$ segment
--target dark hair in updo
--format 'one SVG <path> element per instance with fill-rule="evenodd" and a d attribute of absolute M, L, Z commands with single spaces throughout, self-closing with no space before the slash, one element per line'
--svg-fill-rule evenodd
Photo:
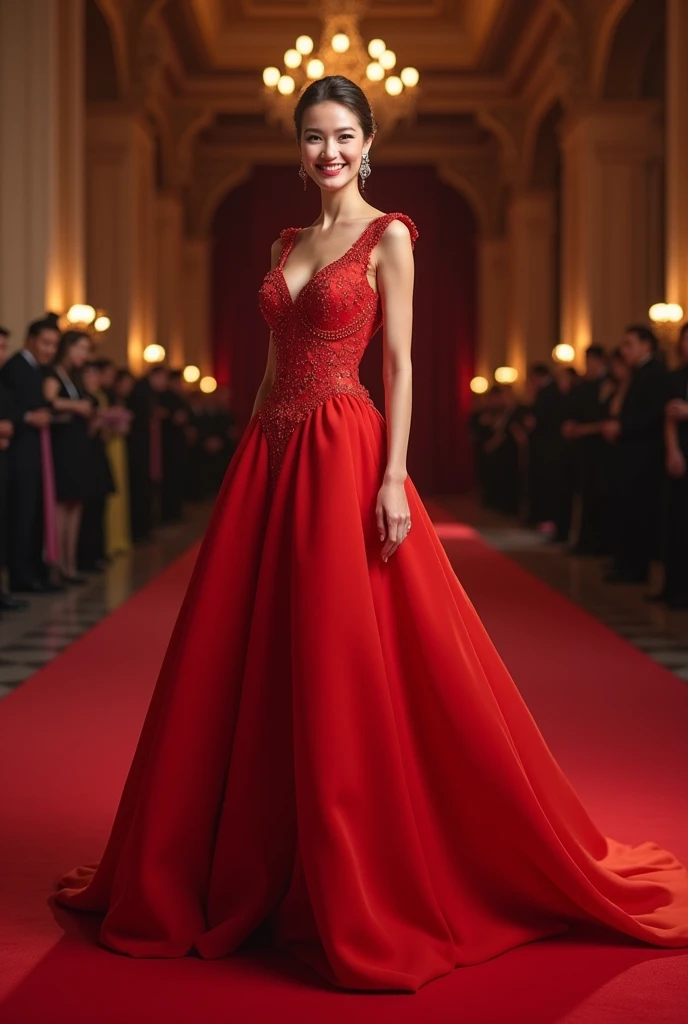
<path fill-rule="evenodd" d="M 345 76 L 333 75 L 315 81 L 307 87 L 300 97 L 294 111 L 294 122 L 298 141 L 300 142 L 304 115 L 310 107 L 325 101 L 337 103 L 349 109 L 358 120 L 366 140 L 376 132 L 377 126 L 369 101 L 361 88 Z"/>

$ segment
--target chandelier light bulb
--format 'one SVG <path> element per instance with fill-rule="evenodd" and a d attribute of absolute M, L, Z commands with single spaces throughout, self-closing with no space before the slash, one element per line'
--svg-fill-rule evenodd
<path fill-rule="evenodd" d="M 313 39 L 309 36 L 304 34 L 299 36 L 296 41 L 295 47 L 298 52 L 303 55 L 307 55 L 312 52 L 314 45 Z"/>
<path fill-rule="evenodd" d="M 563 343 L 555 346 L 552 352 L 554 360 L 561 363 L 572 363 L 575 357 L 575 351 L 572 345 Z"/>
<path fill-rule="evenodd" d="M 472 379 L 470 383 L 470 389 L 475 394 L 483 394 L 488 390 L 489 384 L 488 380 L 484 377 L 478 376 Z"/>
<path fill-rule="evenodd" d="M 396 96 L 400 94 L 404 87 L 401 79 L 397 76 L 390 76 L 385 81 L 385 88 L 388 94 L 392 96 Z"/>
<path fill-rule="evenodd" d="M 419 78 L 419 73 L 417 69 L 413 67 L 404 67 L 400 73 L 400 77 L 403 83 L 406 87 L 413 88 L 418 84 Z"/>
<path fill-rule="evenodd" d="M 298 68 L 302 61 L 302 54 L 296 49 L 288 49 L 285 53 L 283 58 L 285 66 L 290 69 Z"/>
<path fill-rule="evenodd" d="M 197 382 L 200 378 L 201 373 L 199 367 L 190 364 L 185 367 L 183 371 L 183 377 L 186 382 L 192 384 Z"/>
<path fill-rule="evenodd" d="M 396 65 L 396 55 L 393 50 L 386 49 L 380 56 L 378 59 L 382 67 L 386 70 L 391 70 Z"/>
<path fill-rule="evenodd" d="M 272 66 L 264 68 L 263 72 L 263 79 L 264 83 L 267 87 L 274 88 L 277 84 L 281 76 L 280 70 L 277 67 Z"/>
<path fill-rule="evenodd" d="M 320 59 L 314 58 L 309 61 L 306 70 L 307 77 L 310 79 L 320 79 L 324 74 L 325 68 L 324 64 Z"/>
<path fill-rule="evenodd" d="M 217 382 L 213 376 L 205 376 L 200 381 L 199 387 L 202 392 L 206 394 L 212 394 L 217 388 Z"/>
<path fill-rule="evenodd" d="M 336 53 L 344 53 L 349 49 L 350 43 L 349 37 L 344 33 L 336 33 L 333 37 L 331 42 L 332 48 Z"/>
<path fill-rule="evenodd" d="M 366 77 L 371 81 L 380 81 L 384 78 L 385 74 L 384 68 L 377 62 L 371 62 L 366 69 Z"/>
<path fill-rule="evenodd" d="M 377 38 L 370 41 L 368 45 L 368 54 L 376 61 L 382 54 L 387 49 L 386 44 L 382 39 Z"/>
<path fill-rule="evenodd" d="M 289 95 L 293 93 L 295 88 L 295 80 L 289 75 L 282 75 L 277 84 L 278 91 L 283 95 Z"/>
<path fill-rule="evenodd" d="M 513 367 L 507 366 L 503 366 L 495 370 L 494 378 L 497 383 L 504 384 L 512 384 L 518 379 L 518 371 Z"/>
<path fill-rule="evenodd" d="M 150 344 L 143 350 L 143 358 L 145 362 L 152 364 L 160 363 L 164 360 L 166 353 L 164 347 L 158 344 Z"/>
<path fill-rule="evenodd" d="M 75 304 L 69 310 L 66 316 L 69 323 L 75 324 L 92 324 L 96 317 L 96 311 L 92 306 L 85 304 Z"/>
<path fill-rule="evenodd" d="M 111 321 L 109 317 L 103 314 L 97 316 L 93 324 L 94 328 L 97 332 L 102 333 L 108 330 L 111 325 Z"/>

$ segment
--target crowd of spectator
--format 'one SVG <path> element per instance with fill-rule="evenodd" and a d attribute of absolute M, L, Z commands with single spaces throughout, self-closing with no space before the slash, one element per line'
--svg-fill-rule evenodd
<path fill-rule="evenodd" d="M 102 572 L 112 559 L 130 550 L 132 545 L 150 542 L 157 526 L 182 520 L 185 503 L 211 498 L 217 491 L 236 444 L 236 430 L 225 388 L 208 395 L 187 386 L 181 372 L 156 363 L 141 379 L 107 359 L 96 357 L 91 336 L 79 330 L 60 331 L 57 317 L 49 314 L 29 325 L 23 348 L 9 355 L 9 331 L 0 327 L 0 611 L 18 611 L 28 604 L 20 595 L 54 592 L 85 584 L 90 573 Z"/>
<path fill-rule="evenodd" d="M 631 325 L 614 352 L 592 344 L 586 352 L 586 369 L 582 377 L 569 366 L 532 365 L 528 374 L 524 398 L 519 401 L 511 388 L 497 385 L 477 399 L 471 420 L 477 476 L 484 505 L 517 518 L 557 543 L 566 544 L 571 555 L 607 556 L 605 579 L 607 583 L 647 584 L 651 565 L 656 558 L 663 563 L 663 584 L 659 592 L 647 596 L 675 608 L 688 609 L 688 323 L 679 332 L 677 358 L 661 351 L 656 335 L 645 325 Z M 678 368 L 668 369 L 666 355 Z"/>

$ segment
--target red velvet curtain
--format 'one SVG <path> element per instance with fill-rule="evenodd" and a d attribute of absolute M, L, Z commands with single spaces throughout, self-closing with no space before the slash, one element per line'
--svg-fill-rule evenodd
<path fill-rule="evenodd" d="M 379 209 L 404 211 L 418 226 L 413 345 L 414 385 L 413 419 L 409 452 L 409 472 L 423 493 L 451 493 L 465 489 L 470 484 L 470 448 L 467 425 L 475 347 L 476 267 L 476 228 L 472 211 L 462 196 L 439 180 L 434 168 L 422 166 L 401 167 L 375 166 L 366 190 L 368 201 Z M 269 265 L 269 249 L 282 227 L 310 224 L 319 214 L 319 194 L 312 181 L 304 194 L 295 167 L 256 166 L 251 179 L 230 193 L 219 207 L 214 224 L 213 289 L 213 349 L 217 382 L 230 386 L 240 427 L 246 425 L 265 366 L 268 332 L 257 307 L 257 290 Z M 381 410 L 385 411 L 381 376 L 381 331 L 372 341 L 362 363 L 361 377 Z"/>

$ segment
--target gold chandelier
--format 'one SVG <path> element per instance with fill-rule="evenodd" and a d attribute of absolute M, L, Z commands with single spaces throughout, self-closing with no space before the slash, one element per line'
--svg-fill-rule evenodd
<path fill-rule="evenodd" d="M 287 50 L 283 56 L 284 71 L 276 66 L 266 67 L 263 72 L 264 91 L 268 120 L 282 126 L 290 135 L 294 132 L 293 111 L 299 95 L 311 82 L 328 75 L 342 75 L 352 80 L 364 90 L 369 99 L 381 132 L 388 132 L 402 120 L 410 120 L 415 113 L 418 91 L 419 71 L 414 67 L 405 67 L 396 73 L 396 55 L 382 39 L 372 39 L 365 45 L 359 30 L 359 19 L 366 6 L 366 0 L 319 0 L 315 8 L 324 21 L 319 46 L 315 51 L 313 39 L 307 35 L 299 35 L 293 48 Z"/>

